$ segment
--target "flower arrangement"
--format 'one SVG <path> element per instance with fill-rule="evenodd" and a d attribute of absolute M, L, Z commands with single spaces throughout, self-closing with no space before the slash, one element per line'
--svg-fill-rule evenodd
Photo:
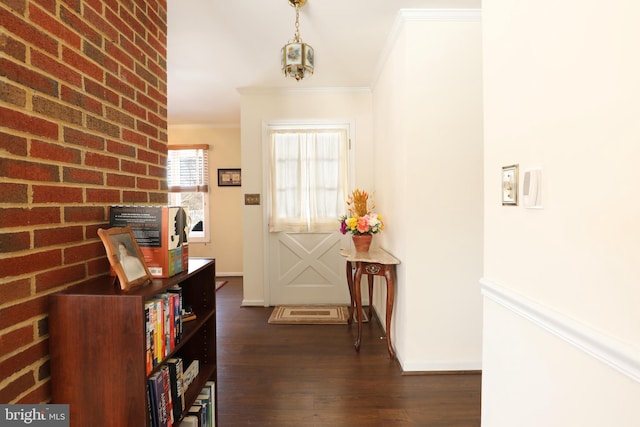
<path fill-rule="evenodd" d="M 346 203 L 349 211 L 349 215 L 342 216 L 339 220 L 341 224 L 340 230 L 343 235 L 349 232 L 354 235 L 376 234 L 384 229 L 384 224 L 381 216 L 374 213 L 368 208 L 369 196 L 367 192 L 357 189 L 349 195 Z M 371 209 L 376 208 L 373 205 Z"/>

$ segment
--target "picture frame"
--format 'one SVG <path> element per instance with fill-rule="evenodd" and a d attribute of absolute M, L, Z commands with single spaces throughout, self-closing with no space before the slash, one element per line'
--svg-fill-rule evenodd
<path fill-rule="evenodd" d="M 218 186 L 241 186 L 241 169 L 236 168 L 234 169 L 218 169 Z"/>
<path fill-rule="evenodd" d="M 519 166 L 516 164 L 512 165 L 502 167 L 502 205 L 505 206 L 518 206 L 518 172 Z"/>
<path fill-rule="evenodd" d="M 116 275 L 121 289 L 126 291 L 135 287 L 143 285 L 152 280 L 152 276 L 146 264 L 141 250 L 130 227 L 113 227 L 108 229 L 98 229 L 98 234 L 105 248 L 108 260 Z"/>

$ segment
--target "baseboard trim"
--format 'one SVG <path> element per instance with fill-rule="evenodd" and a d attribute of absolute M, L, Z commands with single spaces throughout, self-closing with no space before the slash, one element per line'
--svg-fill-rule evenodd
<path fill-rule="evenodd" d="M 442 361 L 426 361 L 410 362 L 400 361 L 400 365 L 404 376 L 414 372 L 419 373 L 441 374 L 449 372 L 453 372 L 460 373 L 482 371 L 482 365 L 481 361 L 460 361 L 456 362 Z"/>
<path fill-rule="evenodd" d="M 401 376 L 420 376 L 441 375 L 481 375 L 483 370 L 450 370 L 448 371 L 402 371 Z"/>
<path fill-rule="evenodd" d="M 640 353 L 635 349 L 615 339 L 600 333 L 578 322 L 533 301 L 524 296 L 507 289 L 487 279 L 481 279 L 480 283 L 483 296 L 529 321 L 541 328 L 553 334 L 578 349 L 635 381 L 640 383 Z"/>

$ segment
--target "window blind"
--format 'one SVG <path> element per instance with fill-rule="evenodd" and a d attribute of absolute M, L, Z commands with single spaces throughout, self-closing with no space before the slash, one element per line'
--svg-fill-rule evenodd
<path fill-rule="evenodd" d="M 169 192 L 208 192 L 209 175 L 208 168 L 208 144 L 200 144 L 196 145 L 168 145 L 167 168 L 167 183 Z"/>

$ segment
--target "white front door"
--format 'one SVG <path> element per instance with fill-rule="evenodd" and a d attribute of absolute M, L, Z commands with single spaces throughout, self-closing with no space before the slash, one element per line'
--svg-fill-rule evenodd
<path fill-rule="evenodd" d="M 349 246 L 349 241 L 337 231 L 325 233 L 269 233 L 269 250 L 268 257 L 269 273 L 270 305 L 321 304 L 349 304 L 350 298 L 346 278 L 346 262 L 344 257 L 340 255 L 340 248 Z"/>

